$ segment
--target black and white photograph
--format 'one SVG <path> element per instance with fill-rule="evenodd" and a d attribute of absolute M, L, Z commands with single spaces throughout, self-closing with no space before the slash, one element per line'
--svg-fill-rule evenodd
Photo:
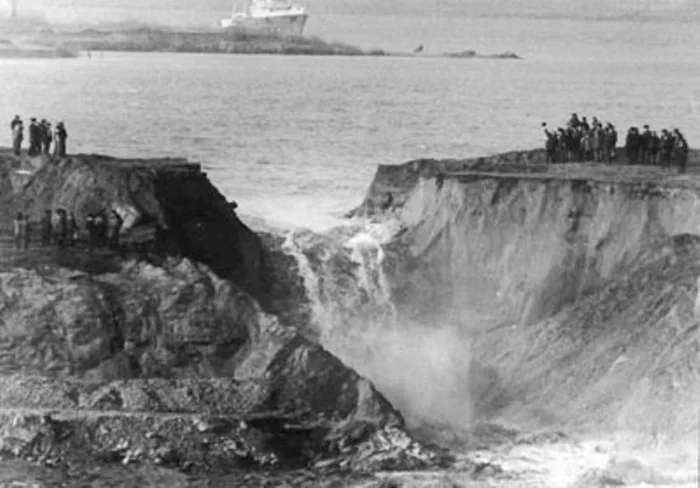
<path fill-rule="evenodd" d="M 0 0 L 0 220 L 0 488 L 166 487 L 171 488 L 698 488 L 700 475 L 700 0 Z"/>

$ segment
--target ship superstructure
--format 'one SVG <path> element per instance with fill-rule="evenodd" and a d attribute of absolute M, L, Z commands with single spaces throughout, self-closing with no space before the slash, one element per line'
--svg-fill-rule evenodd
<path fill-rule="evenodd" d="M 241 9 L 235 5 L 231 17 L 222 19 L 220 23 L 221 27 L 227 29 L 271 33 L 283 36 L 301 36 L 308 18 L 306 9 L 287 0 L 248 0 Z"/>

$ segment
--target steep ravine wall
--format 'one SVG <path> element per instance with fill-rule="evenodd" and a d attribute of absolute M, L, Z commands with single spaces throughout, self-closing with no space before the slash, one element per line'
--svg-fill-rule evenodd
<path fill-rule="evenodd" d="M 650 182 L 597 181 L 588 179 L 547 177 L 536 175 L 461 174 L 419 178 L 400 211 L 400 218 L 409 230 L 390 245 L 388 269 L 394 288 L 394 296 L 418 314 L 431 315 L 442 310 L 469 310 L 493 313 L 505 320 L 531 324 L 555 313 L 615 276 L 619 270 L 633 266 L 647 243 L 655 239 L 682 234 L 700 234 L 700 191 L 678 185 Z"/>

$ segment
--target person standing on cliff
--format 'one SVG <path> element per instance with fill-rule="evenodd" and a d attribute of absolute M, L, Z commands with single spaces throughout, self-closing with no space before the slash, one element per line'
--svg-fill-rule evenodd
<path fill-rule="evenodd" d="M 29 145 L 28 154 L 33 155 L 37 154 L 40 150 L 41 138 L 41 130 L 35 118 L 30 118 L 29 135 Z"/>
<path fill-rule="evenodd" d="M 52 237 L 52 213 L 50 209 L 46 209 L 40 221 L 41 225 L 41 240 L 42 246 L 50 246 Z"/>
<path fill-rule="evenodd" d="M 24 133 L 23 124 L 20 120 L 19 123 L 14 126 L 13 131 L 13 148 L 15 156 L 20 156 L 22 143 L 24 138 Z"/>
<path fill-rule="evenodd" d="M 687 163 L 689 148 L 687 142 L 682 134 L 678 129 L 674 129 L 674 149 L 675 159 L 678 165 L 679 173 L 685 173 L 687 168 Z"/>
<path fill-rule="evenodd" d="M 567 124 L 568 128 L 576 129 L 580 126 L 580 122 L 576 113 L 572 113 L 571 117 L 568 122 Z"/>
<path fill-rule="evenodd" d="M 112 210 L 109 215 L 107 226 L 107 237 L 109 245 L 112 250 L 117 250 L 119 246 L 119 237 L 123 221 L 122 217 L 115 211 L 117 210 Z"/>
<path fill-rule="evenodd" d="M 556 147 L 557 145 L 556 134 L 548 130 L 546 122 L 542 122 L 542 126 L 544 127 L 545 140 L 546 162 L 549 163 L 556 163 Z"/>
<path fill-rule="evenodd" d="M 592 143 L 595 162 L 602 162 L 603 139 L 602 128 L 600 124 L 596 123 L 592 130 Z"/>
<path fill-rule="evenodd" d="M 66 142 L 68 135 L 64 125 L 63 121 L 58 121 L 54 131 L 54 157 L 66 157 Z"/>
<path fill-rule="evenodd" d="M 50 149 L 53 137 L 52 132 L 51 123 L 45 120 L 42 120 L 41 129 L 42 127 L 42 153 L 47 155 L 50 153 Z"/>
<path fill-rule="evenodd" d="M 16 214 L 16 217 L 13 222 L 14 228 L 15 248 L 18 250 L 27 250 L 29 241 L 28 226 L 28 222 L 25 216 L 21 212 Z"/>
<path fill-rule="evenodd" d="M 610 154 L 609 155 L 611 161 L 614 161 L 616 158 L 616 148 L 618 139 L 618 135 L 612 123 L 607 123 L 606 132 L 608 133 Z"/>
<path fill-rule="evenodd" d="M 660 139 L 656 131 L 652 131 L 651 134 L 650 145 L 649 149 L 650 157 L 651 164 L 655 165 L 659 165 L 659 157 L 658 157 L 660 149 Z"/>
<path fill-rule="evenodd" d="M 70 212 L 70 213 L 67 219 L 67 245 L 71 247 L 75 246 L 78 236 L 78 227 L 74 212 Z"/>
<path fill-rule="evenodd" d="M 674 146 L 674 141 L 671 135 L 667 129 L 663 129 L 661 133 L 660 144 L 660 165 L 664 168 L 670 168 L 671 162 Z"/>
<path fill-rule="evenodd" d="M 637 127 L 631 127 L 628 132 L 626 140 L 626 149 L 629 162 L 630 165 L 637 165 L 638 163 L 640 146 L 641 142 L 639 133 Z"/>
<path fill-rule="evenodd" d="M 641 164 L 650 164 L 651 134 L 648 124 L 643 126 L 644 129 L 640 137 L 640 156 Z"/>

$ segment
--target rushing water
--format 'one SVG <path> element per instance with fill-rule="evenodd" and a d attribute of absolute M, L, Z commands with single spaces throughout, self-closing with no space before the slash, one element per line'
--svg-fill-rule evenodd
<path fill-rule="evenodd" d="M 465 157 L 540 145 L 542 120 L 559 125 L 575 110 L 625 127 L 633 123 L 681 127 L 693 145 L 699 126 L 694 100 L 700 100 L 700 59 L 697 55 L 700 33 L 689 24 L 480 19 L 387 18 L 388 27 L 373 19 L 331 17 L 310 32 L 371 47 L 378 46 L 407 51 L 422 41 L 430 53 L 473 48 L 482 52 L 513 51 L 523 56 L 523 60 L 467 60 L 432 58 L 359 58 L 107 53 L 67 60 L 0 60 L 0 119 L 8 122 L 14 114 L 64 120 L 70 133 L 69 150 L 125 156 L 184 156 L 203 163 L 216 185 L 239 203 L 241 213 L 316 228 L 333 223 L 335 218 L 359 202 L 377 164 L 399 163 L 417 157 Z M 9 129 L 0 142 L 9 145 Z"/>

